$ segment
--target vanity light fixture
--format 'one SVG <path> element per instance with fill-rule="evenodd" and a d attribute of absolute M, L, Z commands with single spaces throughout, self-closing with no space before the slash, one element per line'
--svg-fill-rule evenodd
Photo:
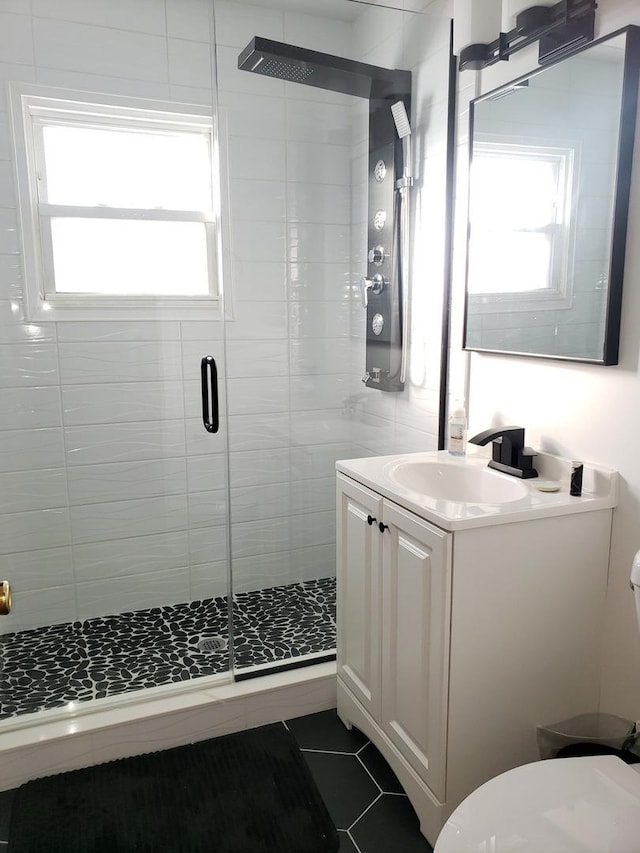
<path fill-rule="evenodd" d="M 489 43 L 477 43 L 468 45 L 459 52 L 459 70 L 479 70 L 500 61 L 507 61 L 512 54 L 534 42 L 539 41 L 539 63 L 544 64 L 555 60 L 564 55 L 593 40 L 595 28 L 595 11 L 597 7 L 597 0 L 563 0 L 554 5 L 548 6 L 537 5 L 523 10 L 517 15 L 515 27 L 508 32 L 500 32 L 497 38 Z"/>

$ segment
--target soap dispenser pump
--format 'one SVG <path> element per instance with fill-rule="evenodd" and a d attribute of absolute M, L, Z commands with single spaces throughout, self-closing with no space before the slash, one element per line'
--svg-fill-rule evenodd
<path fill-rule="evenodd" d="M 448 421 L 448 441 L 447 448 L 449 453 L 456 456 L 462 456 L 466 454 L 467 436 L 467 421 L 466 414 L 463 402 L 456 401 L 452 412 Z"/>

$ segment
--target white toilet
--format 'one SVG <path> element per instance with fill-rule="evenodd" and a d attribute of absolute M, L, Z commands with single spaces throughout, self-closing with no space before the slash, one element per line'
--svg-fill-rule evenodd
<path fill-rule="evenodd" d="M 451 815 L 437 839 L 433 853 L 640 853 L 640 764 L 628 765 L 612 754 L 534 762 L 511 770 L 485 783 L 465 799 Z M 640 551 L 633 561 L 631 579 L 640 624 Z"/>

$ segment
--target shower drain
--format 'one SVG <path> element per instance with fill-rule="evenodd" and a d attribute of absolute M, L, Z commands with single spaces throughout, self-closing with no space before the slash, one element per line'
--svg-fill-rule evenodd
<path fill-rule="evenodd" d="M 216 636 L 211 636 L 201 637 L 196 644 L 199 651 L 204 652 L 215 652 L 225 650 L 227 647 L 227 639 L 222 636 L 218 635 Z"/>

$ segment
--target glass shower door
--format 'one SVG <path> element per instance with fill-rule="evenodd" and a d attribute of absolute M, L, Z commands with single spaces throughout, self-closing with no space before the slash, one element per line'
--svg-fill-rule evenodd
<path fill-rule="evenodd" d="M 228 462 L 223 318 L 203 304 L 201 269 L 207 264 L 210 282 L 217 277 L 216 254 L 209 241 L 203 264 L 184 264 L 171 250 L 187 232 L 192 254 L 216 233 L 218 204 L 211 192 L 208 204 L 183 200 L 196 157 L 170 160 L 185 140 L 200 152 L 207 133 L 210 169 L 217 146 L 213 129 L 212 12 L 208 5 L 189 1 L 173 7 L 123 8 L 115 16 L 107 0 L 70 11 L 62 0 L 54 0 L 37 15 L 26 1 L 0 13 L 0 26 L 9 34 L 0 51 L 0 75 L 12 85 L 12 97 L 0 106 L 0 184 L 0 578 L 9 581 L 14 595 L 10 614 L 0 616 L 0 726 L 25 725 L 33 712 L 88 708 L 88 701 L 139 698 L 137 691 L 181 685 L 201 676 L 229 676 Z M 19 214 L 31 203 L 41 240 L 35 240 Z M 34 192 L 28 193 L 31 163 L 39 161 Z M 202 60 L 195 73 L 188 61 L 195 51 Z M 200 187 L 216 183 L 204 175 Z M 214 429 L 218 388 L 218 430 Z"/>
<path fill-rule="evenodd" d="M 335 657 L 335 460 L 355 456 L 350 419 L 358 409 L 357 393 L 364 364 L 361 345 L 352 328 L 353 303 L 360 300 L 353 286 L 353 271 L 360 259 L 352 250 L 352 226 L 363 205 L 352 206 L 352 181 L 355 174 L 359 192 L 366 200 L 366 159 L 356 159 L 354 140 L 367 139 L 368 111 L 352 96 L 250 73 L 237 67 L 253 37 L 268 35 L 281 41 L 287 31 L 299 33 L 305 46 L 347 57 L 352 47 L 353 4 L 345 2 L 340 17 L 310 4 L 299 10 L 275 2 L 257 14 L 257 4 L 236 4 L 240 11 L 232 28 L 223 3 L 217 60 L 221 104 L 227 113 L 230 150 L 230 197 L 233 256 L 234 318 L 225 326 L 229 402 L 231 534 L 234 594 L 234 658 L 236 675 L 244 678 L 270 669 Z M 256 59 L 246 62 L 249 70 L 256 66 Z"/>

